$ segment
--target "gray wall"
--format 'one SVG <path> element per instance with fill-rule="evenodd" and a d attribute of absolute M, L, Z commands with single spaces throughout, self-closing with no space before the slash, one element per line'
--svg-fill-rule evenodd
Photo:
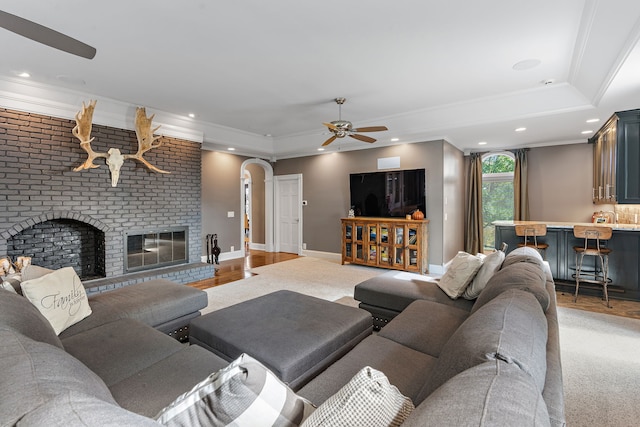
<path fill-rule="evenodd" d="M 459 214 L 462 210 L 462 178 L 460 174 L 464 164 L 462 153 L 443 140 L 423 143 L 408 144 L 354 151 L 340 152 L 308 157 L 280 160 L 274 164 L 274 175 L 282 175 L 299 173 L 303 174 L 303 198 L 309 202 L 303 209 L 303 235 L 308 249 L 336 253 L 340 253 L 341 240 L 340 218 L 346 217 L 350 205 L 349 180 L 349 173 L 368 172 L 377 171 L 377 158 L 400 157 L 400 169 L 426 168 L 426 180 L 427 204 L 425 217 L 430 220 L 429 233 L 429 265 L 443 265 L 443 253 L 451 254 L 463 249 L 463 237 Z M 448 213 L 452 213 L 452 218 L 448 218 L 445 227 L 443 202 L 445 189 L 448 195 Z"/>
<path fill-rule="evenodd" d="M 590 222 L 594 211 L 614 209 L 612 205 L 597 205 L 592 204 L 593 172 L 592 166 L 593 156 L 593 147 L 590 143 L 577 144 L 536 148 L 531 149 L 528 155 L 530 220 L 551 221 Z"/>
<path fill-rule="evenodd" d="M 233 245 L 235 251 L 241 249 L 241 225 L 243 220 L 241 208 L 241 182 L 240 171 L 242 163 L 248 158 L 222 152 L 202 151 L 202 184 L 201 188 L 202 206 L 202 236 L 209 234 L 218 234 L 218 243 L 222 252 L 230 252 Z M 206 256 L 206 247 L 203 240 L 201 244 L 201 254 Z M 231 211 L 235 212 L 234 217 L 229 218 L 227 214 Z"/>

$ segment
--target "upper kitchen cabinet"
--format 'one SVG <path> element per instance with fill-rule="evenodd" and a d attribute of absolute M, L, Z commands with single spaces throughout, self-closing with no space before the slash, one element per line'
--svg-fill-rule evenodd
<path fill-rule="evenodd" d="M 638 166 L 640 162 L 640 109 L 616 112 L 589 141 L 594 144 L 593 179 L 593 203 L 599 203 L 640 204 L 640 172 Z"/>

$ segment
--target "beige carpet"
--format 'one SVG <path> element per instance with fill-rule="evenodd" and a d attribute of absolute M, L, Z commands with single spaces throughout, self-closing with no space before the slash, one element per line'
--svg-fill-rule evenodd
<path fill-rule="evenodd" d="M 279 290 L 290 290 L 328 300 L 352 305 L 354 286 L 363 281 L 388 271 L 381 269 L 356 265 L 344 265 L 324 259 L 309 257 L 302 257 L 296 259 L 256 268 L 251 270 L 256 276 L 207 289 L 209 304 L 203 314 Z"/>
<path fill-rule="evenodd" d="M 578 426 L 619 427 L 640 425 L 640 320 L 568 308 L 559 307 L 560 337 L 564 384 L 566 416 L 568 427 Z"/>

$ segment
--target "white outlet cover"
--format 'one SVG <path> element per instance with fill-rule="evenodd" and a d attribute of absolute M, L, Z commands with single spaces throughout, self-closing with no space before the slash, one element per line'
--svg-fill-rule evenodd
<path fill-rule="evenodd" d="M 235 216 L 235 212 L 233 211 L 228 211 L 227 214 L 228 218 L 233 218 Z"/>

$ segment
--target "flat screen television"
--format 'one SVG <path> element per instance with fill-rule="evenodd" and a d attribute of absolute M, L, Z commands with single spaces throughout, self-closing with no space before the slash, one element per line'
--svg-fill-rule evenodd
<path fill-rule="evenodd" d="M 425 169 L 406 170 L 350 174 L 350 202 L 356 216 L 381 217 L 404 217 L 417 209 L 426 212 L 426 202 Z"/>

